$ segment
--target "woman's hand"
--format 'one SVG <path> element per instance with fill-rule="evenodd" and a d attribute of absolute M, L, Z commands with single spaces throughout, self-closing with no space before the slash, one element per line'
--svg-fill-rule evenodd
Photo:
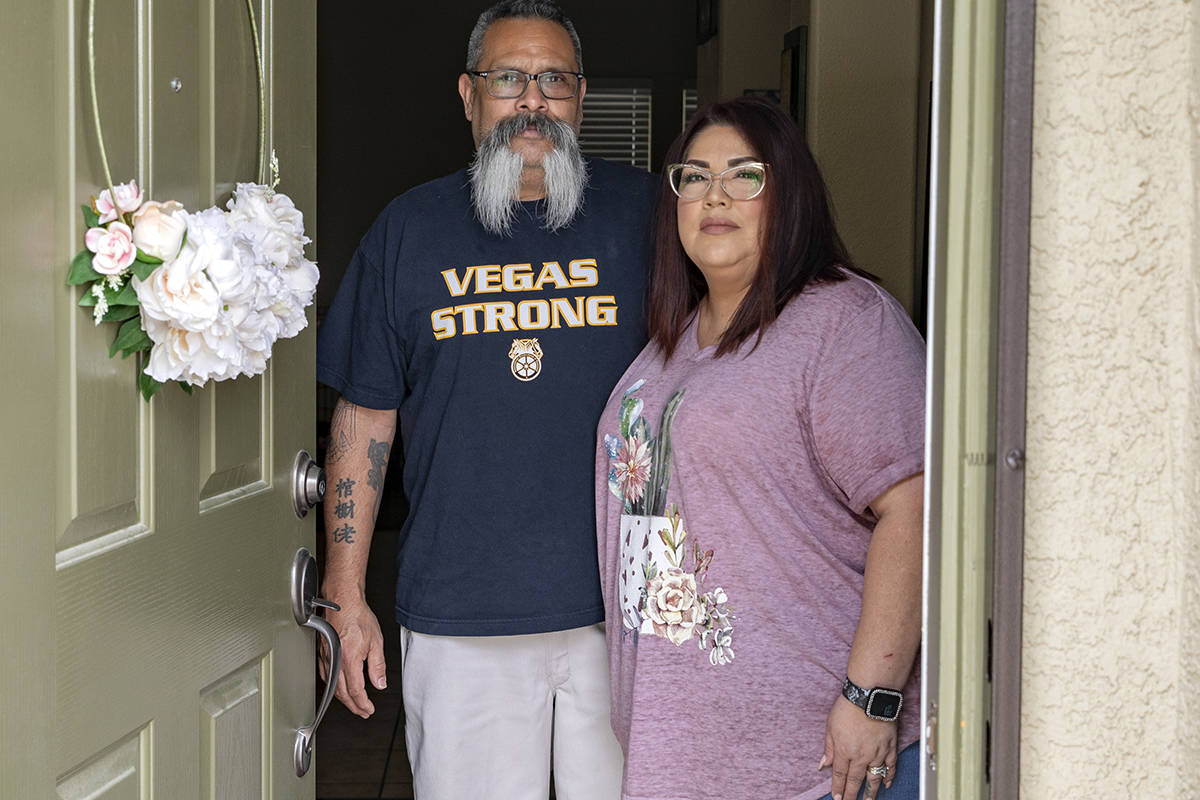
<path fill-rule="evenodd" d="M 897 723 L 871 719 L 858 707 L 839 695 L 827 719 L 824 752 L 818 769 L 832 768 L 832 795 L 835 800 L 857 800 L 859 790 L 865 777 L 867 786 L 865 798 L 870 800 L 877 795 L 880 784 L 890 787 L 894 778 L 897 760 Z M 868 768 L 883 765 L 888 769 L 887 778 L 867 772 Z"/>

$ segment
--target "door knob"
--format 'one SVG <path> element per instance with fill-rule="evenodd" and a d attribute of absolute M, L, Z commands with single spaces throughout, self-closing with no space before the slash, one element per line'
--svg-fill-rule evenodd
<path fill-rule="evenodd" d="M 294 509 L 298 517 L 304 518 L 308 511 L 323 500 L 326 490 L 326 478 L 324 469 L 314 461 L 307 451 L 301 450 L 297 455 L 294 465 L 293 474 L 293 501 Z"/>
<path fill-rule="evenodd" d="M 300 727 L 297 731 L 294 749 L 294 764 L 298 778 L 304 776 L 310 768 L 314 735 L 335 694 L 341 667 L 340 652 L 340 642 L 337 632 L 327 620 L 314 614 L 316 607 L 341 610 L 336 604 L 316 596 L 318 581 L 318 572 L 315 557 L 305 548 L 300 548 L 296 553 L 291 576 L 293 613 L 298 625 L 316 630 L 325 640 L 330 652 L 330 665 L 324 694 L 318 707 L 313 724 Z"/>

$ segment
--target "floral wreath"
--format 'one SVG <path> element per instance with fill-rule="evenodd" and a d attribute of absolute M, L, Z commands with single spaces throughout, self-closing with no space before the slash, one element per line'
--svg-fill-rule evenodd
<path fill-rule="evenodd" d="M 179 202 L 147 200 L 135 181 L 113 185 L 105 151 L 95 85 L 94 0 L 89 0 L 88 48 L 92 110 L 107 188 L 81 207 L 86 227 L 85 246 L 72 260 L 66 283 L 86 287 L 78 305 L 91 308 L 94 323 L 111 322 L 118 326 L 108 356 L 139 354 L 139 389 L 147 402 L 166 382 L 176 382 L 187 393 L 208 382 L 262 374 L 277 340 L 293 337 L 308 324 L 304 309 L 312 303 L 319 276 L 316 264 L 305 258 L 303 216 L 288 196 L 277 191 L 279 168 L 273 151 L 270 159 L 271 183 L 239 183 L 227 205 L 189 213 Z M 265 91 L 261 51 L 252 0 L 247 0 L 256 58 L 259 107 L 258 176 L 265 173 Z"/>

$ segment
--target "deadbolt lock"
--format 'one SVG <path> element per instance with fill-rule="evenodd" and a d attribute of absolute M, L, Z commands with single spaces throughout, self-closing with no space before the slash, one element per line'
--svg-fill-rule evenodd
<path fill-rule="evenodd" d="M 314 461 L 307 451 L 301 450 L 297 455 L 293 471 L 293 507 L 298 517 L 304 518 L 308 511 L 323 500 L 326 490 L 326 478 L 324 469 Z"/>

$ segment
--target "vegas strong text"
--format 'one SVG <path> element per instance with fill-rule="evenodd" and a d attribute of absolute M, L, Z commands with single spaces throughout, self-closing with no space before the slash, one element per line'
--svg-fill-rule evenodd
<path fill-rule="evenodd" d="M 617 324 L 617 303 L 612 295 L 580 295 L 531 298 L 519 301 L 478 299 L 479 295 L 532 292 L 545 293 L 593 287 L 598 283 L 597 259 L 578 259 L 569 261 L 565 271 L 558 261 L 548 261 L 535 268 L 532 263 L 470 266 L 461 271 L 451 268 L 441 273 L 451 298 L 468 298 L 472 301 L 436 309 L 430 315 L 435 338 L 439 340 L 467 334 L 553 329 L 562 327 L 609 326 Z"/>

